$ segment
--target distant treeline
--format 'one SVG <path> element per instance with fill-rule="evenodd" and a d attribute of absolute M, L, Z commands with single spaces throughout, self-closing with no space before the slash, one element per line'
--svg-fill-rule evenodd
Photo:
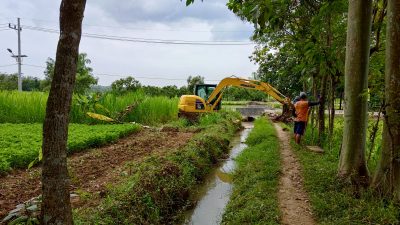
<path fill-rule="evenodd" d="M 195 85 L 204 83 L 204 77 L 198 76 L 189 76 L 186 86 L 178 87 L 176 85 L 172 85 L 161 87 L 142 85 L 133 77 L 130 76 L 114 81 L 111 86 L 102 86 L 91 83 L 84 83 L 80 80 L 76 80 L 77 84 L 80 88 L 74 92 L 77 94 L 85 94 L 100 92 L 104 93 L 107 92 L 111 92 L 117 95 L 123 95 L 130 92 L 134 92 L 141 90 L 145 95 L 152 96 L 165 96 L 170 98 L 177 97 L 188 94 L 193 94 L 194 87 Z M 263 101 L 267 99 L 267 95 L 263 92 L 234 87 L 229 87 L 224 90 L 223 100 L 234 101 Z M 32 77 L 24 77 L 22 87 L 23 91 L 41 91 L 45 92 L 49 90 L 51 81 L 50 79 L 41 79 L 36 77 Z M 18 78 L 17 74 L 0 74 L 0 90 L 18 90 L 17 83 Z"/>

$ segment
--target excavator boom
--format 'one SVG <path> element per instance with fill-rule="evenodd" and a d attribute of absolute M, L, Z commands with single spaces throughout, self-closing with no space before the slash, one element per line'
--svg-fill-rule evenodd
<path fill-rule="evenodd" d="M 286 97 L 276 89 L 268 83 L 255 80 L 246 79 L 235 77 L 227 77 L 222 80 L 218 85 L 205 85 L 215 87 L 212 92 L 207 95 L 199 95 L 197 92 L 196 95 L 182 95 L 180 99 L 179 106 L 179 114 L 189 118 L 195 116 L 199 113 L 210 112 L 218 109 L 219 104 L 222 98 L 222 94 L 225 88 L 231 86 L 261 91 L 271 96 L 283 105 L 283 114 L 286 114 L 289 109 L 293 107 L 293 106 L 289 98 Z"/>
<path fill-rule="evenodd" d="M 216 87 L 209 97 L 206 101 L 207 104 L 210 105 L 213 110 L 223 96 L 218 94 L 225 90 L 223 89 L 229 86 L 234 86 L 249 89 L 258 90 L 263 92 L 271 96 L 276 100 L 282 104 L 290 104 L 290 100 L 289 100 L 281 93 L 273 87 L 268 83 L 262 82 L 256 80 L 252 80 L 234 77 L 227 77 L 229 78 L 224 78 Z M 220 99 L 215 99 L 218 98 Z"/>

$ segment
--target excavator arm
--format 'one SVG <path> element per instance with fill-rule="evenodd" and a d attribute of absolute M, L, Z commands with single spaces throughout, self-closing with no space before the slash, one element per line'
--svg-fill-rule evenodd
<path fill-rule="evenodd" d="M 294 107 L 289 98 L 286 97 L 281 93 L 269 84 L 267 83 L 254 80 L 245 79 L 234 77 L 229 77 L 222 80 L 214 89 L 205 100 L 204 97 L 205 95 L 198 95 L 196 90 L 196 95 L 182 95 L 179 102 L 178 106 L 179 110 L 178 116 L 182 116 L 187 118 L 191 120 L 195 120 L 200 113 L 211 112 L 217 110 L 219 104 L 222 98 L 223 92 L 226 87 L 233 86 L 249 89 L 261 91 L 271 96 L 283 105 L 282 110 L 282 114 L 278 117 L 283 119 L 290 118 L 291 114 L 290 111 Z"/>
<path fill-rule="evenodd" d="M 210 106 L 212 111 L 218 104 L 222 97 L 222 93 L 224 89 L 229 86 L 234 86 L 248 89 L 257 90 L 261 91 L 271 96 L 276 100 L 282 104 L 287 105 L 290 109 L 292 106 L 291 101 L 281 93 L 269 84 L 264 82 L 234 77 L 229 77 L 223 79 L 216 87 L 210 95 L 206 101 L 206 104 Z"/>

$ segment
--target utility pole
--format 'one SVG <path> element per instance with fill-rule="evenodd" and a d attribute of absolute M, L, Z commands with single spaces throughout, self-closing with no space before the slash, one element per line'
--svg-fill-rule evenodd
<path fill-rule="evenodd" d="M 16 58 L 16 59 L 18 66 L 18 90 L 21 91 L 22 91 L 22 70 L 21 72 L 22 57 L 28 57 L 25 55 L 21 55 L 21 31 L 20 18 L 17 18 L 17 25 L 18 26 L 9 24 L 9 28 L 16 30 L 17 30 L 18 36 L 18 55 L 13 55 L 12 57 Z"/>

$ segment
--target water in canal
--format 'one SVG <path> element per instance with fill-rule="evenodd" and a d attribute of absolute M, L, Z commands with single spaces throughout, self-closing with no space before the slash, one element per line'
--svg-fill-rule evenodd
<path fill-rule="evenodd" d="M 238 156 L 247 146 L 244 142 L 253 127 L 253 123 L 243 123 L 244 129 L 237 134 L 231 143 L 232 148 L 229 154 L 229 158 L 212 171 L 200 188 L 197 198 L 198 202 L 195 208 L 187 212 L 185 222 L 184 224 L 197 225 L 216 225 L 220 223 L 224 209 L 228 202 L 232 191 L 232 179 L 230 174 L 232 173 L 235 167 L 235 163 L 234 158 Z"/>

